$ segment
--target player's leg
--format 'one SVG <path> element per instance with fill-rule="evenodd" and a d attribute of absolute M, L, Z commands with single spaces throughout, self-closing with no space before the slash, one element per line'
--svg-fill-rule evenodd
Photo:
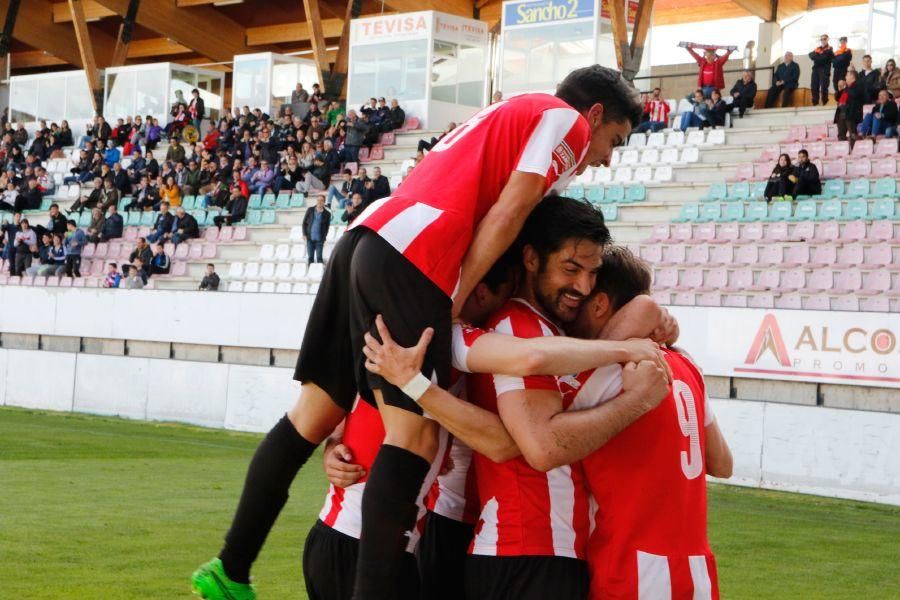
<path fill-rule="evenodd" d="M 426 518 L 424 530 L 418 546 L 418 564 L 422 589 L 422 597 L 437 600 L 456 600 L 465 597 L 464 577 L 466 554 L 474 533 L 474 526 L 442 516 L 430 511 Z"/>
<path fill-rule="evenodd" d="M 369 472 L 362 502 L 363 522 L 354 598 L 369 600 L 375 598 L 395 598 L 409 591 L 403 585 L 409 582 L 402 566 L 405 559 L 406 535 L 415 525 L 417 500 L 437 451 L 439 427 L 435 422 L 423 416 L 421 408 L 399 390 L 364 370 L 361 351 L 357 369 L 357 381 L 364 398 L 376 400 L 385 426 L 385 440 Z M 374 317 L 380 313 L 400 345 L 415 345 L 425 327 L 433 327 L 435 332 L 423 365 L 423 374 L 436 376 L 438 383 L 444 387 L 448 386 L 450 355 L 450 299 L 381 237 L 372 233 L 360 240 L 351 269 L 351 276 L 358 293 L 351 297 L 351 313 L 354 347 L 362 348 L 364 332 L 371 330 L 374 334 Z M 416 584 L 417 574 L 413 570 L 411 577 Z"/>

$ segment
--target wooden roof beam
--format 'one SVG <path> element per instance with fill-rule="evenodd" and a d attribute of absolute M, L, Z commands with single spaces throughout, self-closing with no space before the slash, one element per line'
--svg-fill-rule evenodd
<path fill-rule="evenodd" d="M 115 15 L 115 12 L 103 6 L 94 0 L 82 0 L 86 20 L 92 21 Z M 66 2 L 52 4 L 53 18 L 53 23 L 67 23 L 72 21 L 71 12 Z"/>
<path fill-rule="evenodd" d="M 292 22 L 278 25 L 251 27 L 246 30 L 246 42 L 248 46 L 253 46 L 286 43 L 291 43 L 310 40 L 310 31 L 306 22 Z M 341 37 L 344 23 L 343 19 L 334 18 L 321 20 L 320 24 L 325 38 L 336 38 Z"/>
<path fill-rule="evenodd" d="M 777 20 L 778 0 L 733 0 L 735 4 L 748 11 L 753 15 L 758 17 L 767 22 L 771 22 Z"/>
<path fill-rule="evenodd" d="M 68 0 L 68 4 L 71 14 L 81 60 L 91 92 L 92 105 L 95 112 L 100 112 L 102 108 L 102 87 L 90 33 L 86 20 L 82 0 Z"/>
<path fill-rule="evenodd" d="M 320 74 L 320 78 L 324 83 L 329 79 L 330 71 L 330 66 L 327 61 L 325 38 L 323 32 L 319 7 L 319 0 L 302 0 L 307 21 L 306 22 L 309 33 L 312 50 L 313 59 Z"/>

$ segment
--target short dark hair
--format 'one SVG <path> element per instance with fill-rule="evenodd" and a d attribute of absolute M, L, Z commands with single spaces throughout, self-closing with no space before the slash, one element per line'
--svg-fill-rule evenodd
<path fill-rule="evenodd" d="M 557 87 L 556 96 L 580 112 L 586 111 L 596 103 L 604 106 L 604 122 L 628 120 L 634 128 L 639 123 L 643 112 L 638 93 L 631 83 L 625 80 L 618 71 L 597 64 L 572 71 Z"/>
<path fill-rule="evenodd" d="M 492 292 L 496 294 L 501 286 L 511 280 L 519 271 L 522 265 L 521 252 L 518 247 L 513 246 L 504 253 L 493 265 L 485 276 L 481 280 Z"/>
<path fill-rule="evenodd" d="M 869 58 L 867 59 L 872 59 L 872 56 L 868 54 L 864 54 L 862 58 L 864 59 Z"/>
<path fill-rule="evenodd" d="M 798 151 L 798 155 L 802 154 L 803 155 L 808 157 L 808 151 L 805 149 L 801 149 Z"/>
<path fill-rule="evenodd" d="M 627 247 L 614 245 L 605 249 L 603 256 L 603 263 L 597 274 L 596 281 L 592 294 L 605 293 L 609 299 L 613 312 L 618 310 L 637 296 L 650 293 L 652 280 L 651 272 L 647 263 L 632 252 Z"/>
<path fill-rule="evenodd" d="M 544 198 L 534 209 L 526 220 L 517 244 L 520 250 L 527 245 L 532 246 L 538 254 L 542 269 L 551 253 L 557 252 L 569 240 L 575 239 L 592 241 L 602 246 L 611 242 L 611 234 L 605 224 L 602 212 L 587 202 L 557 195 L 551 195 Z"/>
<path fill-rule="evenodd" d="M 54 208 L 59 208 L 59 205 L 56 203 L 52 203 L 49 208 L 51 209 Z"/>
<path fill-rule="evenodd" d="M 215 270 L 215 265 L 212 263 L 207 263 L 206 267 L 213 267 Z"/>
<path fill-rule="evenodd" d="M 70 225 L 74 227 L 77 227 L 77 224 L 75 220 L 71 219 L 70 219 L 68 220 L 67 221 L 67 225 Z"/>
<path fill-rule="evenodd" d="M 108 263 L 108 265 L 114 268 L 118 268 L 118 267 L 117 263 L 113 262 Z"/>

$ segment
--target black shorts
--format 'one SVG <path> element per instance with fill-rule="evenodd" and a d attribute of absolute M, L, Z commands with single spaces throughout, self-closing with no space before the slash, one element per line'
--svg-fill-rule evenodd
<path fill-rule="evenodd" d="M 422 372 L 446 389 L 449 384 L 451 353 L 451 300 L 445 293 L 380 236 L 363 226 L 347 231 L 337 243 L 328 263 L 309 317 L 294 374 L 294 380 L 314 383 L 323 389 L 340 407 L 349 412 L 358 393 L 369 402 L 375 404 L 371 389 L 381 389 L 386 404 L 422 415 L 422 409 L 401 391 L 365 369 L 364 334 L 368 331 L 377 337 L 374 318 L 380 313 L 394 340 L 403 347 L 416 345 L 425 328 L 434 327 L 434 336 L 428 348 Z"/>
<path fill-rule="evenodd" d="M 352 600 L 359 547 L 359 540 L 338 531 L 317 520 L 307 536 L 303 554 L 303 572 L 308 600 Z M 400 565 L 402 586 L 393 597 L 399 600 L 420 600 L 419 580 L 415 558 L 411 553 L 404 553 L 403 561 Z"/>
<path fill-rule="evenodd" d="M 428 511 L 423 534 L 419 542 L 417 552 L 423 600 L 459 600 L 465 597 L 464 572 L 468 549 L 474 534 L 474 525 L 463 523 Z"/>
<path fill-rule="evenodd" d="M 588 597 L 589 585 L 588 567 L 585 561 L 572 558 L 548 556 L 492 556 L 468 555 L 465 569 L 466 600 L 584 600 Z"/>

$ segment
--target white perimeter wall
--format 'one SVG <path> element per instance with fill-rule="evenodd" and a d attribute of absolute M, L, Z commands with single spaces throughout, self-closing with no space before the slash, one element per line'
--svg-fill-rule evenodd
<path fill-rule="evenodd" d="M 0 349 L 0 404 L 39 409 L 82 412 L 139 419 L 176 421 L 211 427 L 261 432 L 268 430 L 292 404 L 299 390 L 290 369 L 41 351 Z M 729 483 L 900 505 L 900 414 L 880 413 L 733 400 L 717 400 L 713 408 L 735 454 L 735 475 Z"/>

